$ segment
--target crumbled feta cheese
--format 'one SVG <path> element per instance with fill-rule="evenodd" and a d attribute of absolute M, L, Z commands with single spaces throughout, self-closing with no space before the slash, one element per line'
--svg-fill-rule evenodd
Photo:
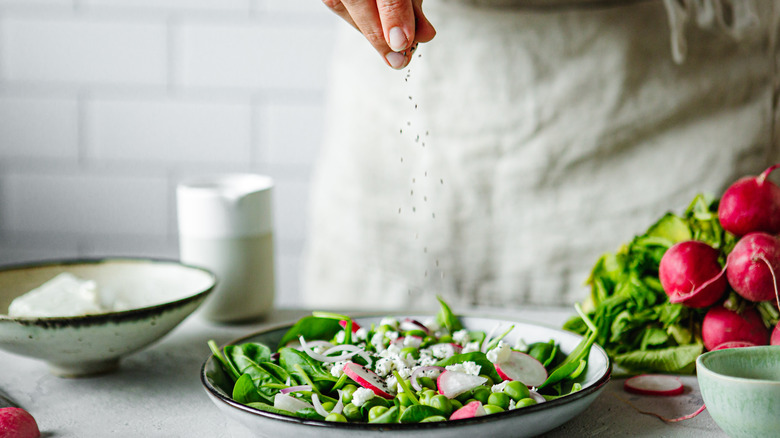
<path fill-rule="evenodd" d="M 372 337 L 370 341 L 370 343 L 374 348 L 375 350 L 380 352 L 384 350 L 385 349 L 384 342 L 384 333 L 382 332 L 376 332 Z"/>
<path fill-rule="evenodd" d="M 386 317 L 381 319 L 379 326 L 385 325 L 389 326 L 396 330 L 399 328 L 399 323 L 397 319 L 393 318 Z"/>
<path fill-rule="evenodd" d="M 345 337 L 345 331 L 343 330 L 341 331 L 339 331 L 336 335 L 336 341 L 339 345 L 340 344 L 344 343 Z"/>
<path fill-rule="evenodd" d="M 364 404 L 369 400 L 375 396 L 375 394 L 372 390 L 365 388 L 360 387 L 353 394 L 352 398 L 352 402 L 355 406 L 360 407 Z"/>
<path fill-rule="evenodd" d="M 467 330 L 463 329 L 457 331 L 453 333 L 452 337 L 454 341 L 462 345 L 464 345 L 470 341 L 471 339 Z"/>
<path fill-rule="evenodd" d="M 481 366 L 472 361 L 464 361 L 466 362 L 446 366 L 445 369 L 449 371 L 461 372 L 462 373 L 474 375 L 479 375 L 481 368 Z"/>
<path fill-rule="evenodd" d="M 397 340 L 399 336 L 399 333 L 396 331 L 388 331 L 384 333 L 384 334 L 386 338 L 393 342 Z"/>
<path fill-rule="evenodd" d="M 528 350 L 529 346 L 525 343 L 523 339 L 517 339 L 517 340 L 514 347 L 515 350 L 525 352 Z"/>
<path fill-rule="evenodd" d="M 401 352 L 401 348 L 398 346 L 394 344 L 390 344 L 386 349 L 378 353 L 380 357 L 394 359 L 394 358 L 399 356 Z"/>
<path fill-rule="evenodd" d="M 347 361 L 337 361 L 332 364 L 332 368 L 330 370 L 331 375 L 336 378 L 340 378 L 344 373 L 343 368 Z"/>
<path fill-rule="evenodd" d="M 510 398 L 509 403 L 508 410 L 513 410 L 517 408 L 516 403 L 513 399 Z"/>
<path fill-rule="evenodd" d="M 389 358 L 380 358 L 377 362 L 374 370 L 380 377 L 384 377 L 391 373 L 396 368 L 395 364 L 393 360 Z"/>
<path fill-rule="evenodd" d="M 418 364 L 421 366 L 431 366 L 435 365 L 438 361 L 438 360 L 430 356 L 421 356 L 419 360 L 418 359 Z"/>
<path fill-rule="evenodd" d="M 388 388 L 391 392 L 394 392 L 399 393 L 403 391 L 403 388 L 399 385 L 395 375 L 391 375 L 386 379 L 386 384 Z"/>
<path fill-rule="evenodd" d="M 431 346 L 430 350 L 432 355 L 437 358 L 442 359 L 449 357 L 454 353 L 454 349 L 452 345 L 444 343 L 439 344 L 435 344 Z"/>
<path fill-rule="evenodd" d="M 436 319 L 437 318 L 430 318 L 423 322 L 423 323 L 428 329 L 429 331 L 434 332 L 435 332 L 441 329 L 441 327 L 439 323 Z"/>
<path fill-rule="evenodd" d="M 492 391 L 490 392 L 497 393 L 503 392 L 506 387 L 509 380 L 505 380 L 498 384 L 492 385 L 491 390 Z"/>
<path fill-rule="evenodd" d="M 468 342 L 463 348 L 461 352 L 462 354 L 480 351 L 480 347 L 479 342 L 474 341 L 472 342 Z"/>
<path fill-rule="evenodd" d="M 405 336 L 403 339 L 403 343 L 404 347 L 408 347 L 419 348 L 423 341 L 423 339 L 417 336 Z"/>
<path fill-rule="evenodd" d="M 358 341 L 363 341 L 367 340 L 368 330 L 364 329 L 366 328 L 361 327 L 361 328 L 354 332 L 353 334 L 353 338 Z"/>
<path fill-rule="evenodd" d="M 503 341 L 499 341 L 498 345 L 494 348 L 490 350 L 486 353 L 487 359 L 493 363 L 500 363 L 505 361 L 509 359 L 512 351 L 510 346 Z"/>

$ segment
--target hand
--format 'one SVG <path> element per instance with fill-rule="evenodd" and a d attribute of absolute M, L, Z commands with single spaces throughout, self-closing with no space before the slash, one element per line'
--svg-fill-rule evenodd
<path fill-rule="evenodd" d="M 411 60 L 412 55 L 418 44 L 430 41 L 435 35 L 436 31 L 424 15 L 422 11 L 422 0 L 323 0 L 324 4 L 334 12 L 361 32 L 371 44 L 383 57 L 388 65 L 395 69 L 401 69 L 408 65 Z"/>

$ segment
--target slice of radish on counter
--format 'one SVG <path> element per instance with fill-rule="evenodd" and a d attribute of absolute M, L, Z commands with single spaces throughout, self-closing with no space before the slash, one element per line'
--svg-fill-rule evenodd
<path fill-rule="evenodd" d="M 506 380 L 520 381 L 529 387 L 537 387 L 544 383 L 548 376 L 547 371 L 542 363 L 530 355 L 520 352 L 512 351 L 508 359 L 495 364 L 496 371 L 498 372 L 499 376 Z"/>
<path fill-rule="evenodd" d="M 636 394 L 645 395 L 672 396 L 681 394 L 684 390 L 683 384 L 677 377 L 668 375 L 656 374 L 644 374 L 632 377 L 626 380 L 624 384 L 624 390 Z"/>
<path fill-rule="evenodd" d="M 389 390 L 382 378 L 372 371 L 365 367 L 356 363 L 349 362 L 344 365 L 343 370 L 346 375 L 363 387 L 371 390 L 378 396 L 388 399 L 393 399 L 393 396 L 389 394 Z"/>
<path fill-rule="evenodd" d="M 477 376 L 455 371 L 444 371 L 437 379 L 437 385 L 439 394 L 451 399 L 487 382 L 486 377 Z"/>

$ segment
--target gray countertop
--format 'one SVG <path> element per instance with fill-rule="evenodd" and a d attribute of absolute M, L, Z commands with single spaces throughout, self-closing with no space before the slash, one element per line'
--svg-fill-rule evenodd
<path fill-rule="evenodd" d="M 215 325 L 204 320 L 197 314 L 191 316 L 159 342 L 124 359 L 118 372 L 86 378 L 66 379 L 52 376 L 44 363 L 0 351 L 0 389 L 35 417 L 44 437 L 252 437 L 252 433 L 242 425 L 223 416 L 206 395 L 199 378 L 200 367 L 210 353 L 206 343 L 210 338 L 221 344 L 254 332 L 270 324 L 295 320 L 308 312 L 292 309 L 277 309 L 268 320 L 246 325 Z M 697 437 L 705 435 L 712 438 L 726 436 L 706 411 L 692 419 L 674 423 L 668 423 L 639 411 L 649 411 L 672 419 L 695 412 L 702 404 L 695 376 L 682 376 L 686 391 L 683 395 L 672 397 L 656 397 L 632 395 L 622 391 L 623 379 L 612 379 L 607 388 L 588 410 L 571 421 L 545 435 L 551 437 L 624 436 L 645 437 Z M 557 328 L 574 310 L 567 308 L 530 308 L 510 313 L 513 317 Z M 476 309 L 480 315 L 507 316 L 510 312 L 504 309 Z"/>

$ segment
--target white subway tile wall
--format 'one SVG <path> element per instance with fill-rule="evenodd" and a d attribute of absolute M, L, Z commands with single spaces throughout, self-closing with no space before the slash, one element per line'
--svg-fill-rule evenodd
<path fill-rule="evenodd" d="M 309 183 L 321 136 L 327 69 L 336 29 L 343 24 L 317 0 L 0 0 L 0 265 L 66 257 L 136 256 L 178 258 L 175 194 L 176 182 L 195 175 L 245 171 L 269 174 L 275 178 L 274 207 L 278 304 L 286 307 L 298 303 L 300 261 L 306 238 Z"/>

